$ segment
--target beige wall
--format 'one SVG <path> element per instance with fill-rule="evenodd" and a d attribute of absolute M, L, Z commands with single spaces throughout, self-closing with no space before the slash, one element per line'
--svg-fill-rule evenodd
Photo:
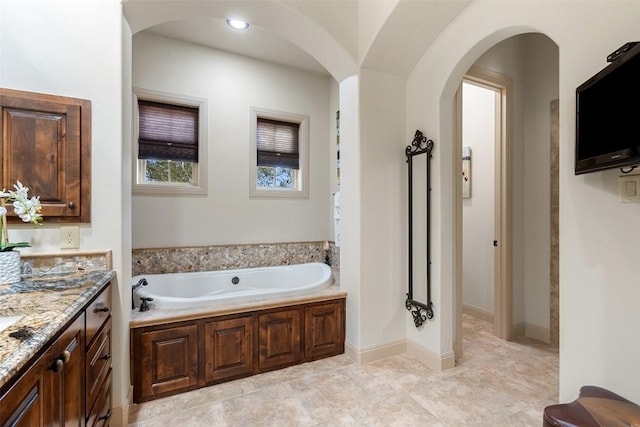
<path fill-rule="evenodd" d="M 639 205 L 617 203 L 618 170 L 573 176 L 574 100 L 576 87 L 606 65 L 605 56 L 626 42 L 637 38 L 637 18 L 640 14 L 640 3 L 634 1 L 528 2 L 473 2 L 444 30 L 420 60 L 406 82 L 400 77 L 370 74 L 365 77 L 360 95 L 358 77 L 352 74 L 354 61 L 329 36 L 303 20 L 291 19 L 292 25 L 279 29 L 275 18 L 264 21 L 266 27 L 292 40 L 296 40 L 328 65 L 340 82 L 340 109 L 353 115 L 346 119 L 344 137 L 352 140 L 345 152 L 343 170 L 352 178 L 341 181 L 343 195 L 349 195 L 344 220 L 350 227 L 343 249 L 342 270 L 350 296 L 348 338 L 362 349 L 407 338 L 437 355 L 449 355 L 452 347 L 453 315 L 452 273 L 453 269 L 452 169 L 453 113 L 453 95 L 465 72 L 483 52 L 510 36 L 533 31 L 545 33 L 559 46 L 560 154 L 560 399 L 574 398 L 580 384 L 591 383 L 608 387 L 635 401 L 640 401 L 636 381 L 630 381 L 640 359 L 640 343 L 629 338 L 627 328 L 640 323 L 640 287 L 637 283 L 640 272 L 634 245 L 640 234 Z M 114 249 L 114 264 L 124 282 L 123 271 L 127 216 L 122 144 L 129 147 L 123 124 L 122 78 L 121 7 L 120 1 L 68 1 L 6 0 L 0 3 L 0 86 L 84 98 L 93 102 L 93 167 L 92 224 L 81 228 L 81 249 Z M 405 281 L 402 235 L 405 229 L 400 208 L 387 208 L 398 203 L 402 190 L 402 160 L 388 156 L 384 144 L 398 144 L 388 152 L 401 151 L 417 127 L 443 148 L 434 153 L 433 256 L 432 278 L 436 318 L 420 331 L 415 329 L 408 313 L 395 307 L 403 298 Z M 15 236 L 33 242 L 35 252 L 57 249 L 59 229 L 47 224 L 43 230 L 20 229 Z M 114 379 L 114 406 L 122 404 L 127 394 L 126 362 L 120 353 L 113 362 L 119 373 Z M 142 16 L 147 23 L 203 11 L 195 6 L 188 8 L 175 1 L 171 10 L 163 12 L 155 9 Z M 404 105 L 385 117 L 385 109 L 369 108 L 361 116 L 359 101 L 384 105 L 385 96 Z M 126 348 L 126 311 L 120 311 L 114 333 L 114 344 Z M 244 2 L 242 7 L 252 7 L 264 16 L 270 7 L 286 12 L 279 2 Z M 360 181 L 380 169 L 389 182 L 373 177 L 376 188 Z M 127 308 L 126 286 L 118 285 L 119 311 Z M 328 198 L 319 210 L 328 218 Z M 365 155 L 361 151 L 371 142 L 374 150 Z M 371 317 L 377 306 L 384 315 L 379 318 Z M 321 114 L 326 116 L 330 105 L 326 101 Z M 391 85 L 377 90 L 372 83 Z M 145 24 L 138 22 L 133 30 L 134 34 Z M 365 37 L 363 47 L 376 37 Z M 376 214 L 361 222 L 368 211 Z M 287 14 L 271 16 L 298 18 Z M 375 243 L 386 245 L 376 251 Z"/>
<path fill-rule="evenodd" d="M 119 1 L 92 1 L 74 0 L 59 2 L 34 0 L 18 1 L 0 1 L 0 86 L 15 89 L 89 99 L 92 104 L 92 213 L 91 224 L 81 225 L 80 246 L 81 251 L 109 249 L 113 250 L 113 265 L 118 274 L 114 295 L 113 352 L 114 382 L 114 406 L 120 406 L 125 399 L 128 388 L 128 319 L 126 275 L 130 255 L 124 253 L 123 215 L 128 201 L 122 197 L 123 187 L 122 162 L 122 111 L 123 107 L 122 86 L 121 5 Z M 43 228 L 37 230 L 22 226 L 12 230 L 13 239 L 31 241 L 33 247 L 24 251 L 39 253 L 59 251 L 60 232 L 59 225 L 47 224 L 45 217 Z"/>
<path fill-rule="evenodd" d="M 421 60 L 409 78 L 408 91 L 422 96 L 409 98 L 408 128 L 421 127 L 437 129 L 435 137 L 445 146 L 453 141 L 451 101 L 461 77 L 478 55 L 505 38 L 522 32 L 539 31 L 549 36 L 559 46 L 560 157 L 560 400 L 573 399 L 582 384 L 598 384 L 615 390 L 633 400 L 639 400 L 638 388 L 629 379 L 629 373 L 635 372 L 640 355 L 640 343 L 628 339 L 627 326 L 640 323 L 640 313 L 635 306 L 640 297 L 640 288 L 637 284 L 640 266 L 634 259 L 636 236 L 640 236 L 640 223 L 635 220 L 640 212 L 639 205 L 620 204 L 617 199 L 617 177 L 620 172 L 615 170 L 580 176 L 573 175 L 575 104 L 575 88 L 606 65 L 606 56 L 625 42 L 636 38 L 636 17 L 640 12 L 640 4 L 636 2 L 614 2 L 546 3 L 526 2 L 474 2 L 442 34 Z M 451 178 L 452 154 L 443 152 L 436 160 L 441 177 L 434 185 L 443 198 L 439 207 L 442 215 L 436 216 L 434 226 L 442 231 L 442 239 L 436 243 L 445 258 L 435 266 L 437 285 L 442 291 L 441 303 L 450 308 L 449 290 L 451 281 L 450 241 L 452 237 L 451 209 L 447 200 L 451 192 L 446 180 Z M 423 340 L 424 344 L 445 352 L 450 348 L 451 323 L 449 310 L 440 311 L 443 318 L 438 326 L 443 334 L 438 342 Z M 611 30 L 611 22 L 615 22 L 615 31 Z"/>
<path fill-rule="evenodd" d="M 133 36 L 133 87 L 206 99 L 208 112 L 207 132 L 208 142 L 208 194 L 204 197 L 170 197 L 133 195 L 133 248 L 306 241 L 318 241 L 332 238 L 330 231 L 330 172 L 334 159 L 335 139 L 331 139 L 330 124 L 334 123 L 329 114 L 330 78 L 187 43 L 173 40 L 143 32 Z M 250 137 L 250 107 L 309 116 L 309 197 L 305 199 L 249 199 Z"/>

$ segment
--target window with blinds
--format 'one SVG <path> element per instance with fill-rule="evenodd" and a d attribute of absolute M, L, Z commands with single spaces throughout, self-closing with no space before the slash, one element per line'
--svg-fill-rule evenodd
<path fill-rule="evenodd" d="M 206 134 L 206 100 L 182 95 L 148 91 L 138 88 L 134 88 L 135 99 L 134 110 L 136 130 L 136 140 L 133 145 L 134 172 L 136 177 L 132 189 L 135 194 L 181 195 L 199 195 L 206 194 L 207 157 Z"/>
<path fill-rule="evenodd" d="M 288 197 L 303 198 L 308 197 L 308 174 L 309 116 L 262 109 L 251 107 L 251 140 L 250 197 Z"/>
<path fill-rule="evenodd" d="M 299 123 L 292 123 L 281 121 L 262 118 L 257 118 L 257 166 L 270 167 L 278 167 L 292 169 L 299 169 Z"/>
<path fill-rule="evenodd" d="M 139 114 L 138 159 L 183 161 L 188 162 L 198 162 L 198 121 L 199 111 L 197 107 L 192 107 L 168 104 L 143 100 L 138 100 Z"/>

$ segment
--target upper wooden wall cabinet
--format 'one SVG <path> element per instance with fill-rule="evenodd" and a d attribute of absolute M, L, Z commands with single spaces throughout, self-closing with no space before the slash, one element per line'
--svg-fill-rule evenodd
<path fill-rule="evenodd" d="M 31 189 L 28 196 L 40 196 L 42 207 L 42 213 L 46 222 L 66 222 L 89 223 L 91 218 L 90 212 L 91 194 L 91 103 L 87 100 L 0 88 L 0 110 L 1 114 L 0 127 L 1 142 L 0 159 L 0 188 L 11 189 L 18 180 Z M 9 221 L 20 221 L 9 208 Z"/>

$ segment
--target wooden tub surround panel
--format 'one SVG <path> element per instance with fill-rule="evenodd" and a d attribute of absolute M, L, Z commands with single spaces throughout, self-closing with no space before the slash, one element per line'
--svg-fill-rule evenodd
<path fill-rule="evenodd" d="M 139 403 L 172 395 L 214 384 L 344 353 L 345 329 L 345 296 L 325 300 L 222 315 L 210 315 L 202 318 L 131 328 L 131 368 L 134 388 L 133 401 Z"/>

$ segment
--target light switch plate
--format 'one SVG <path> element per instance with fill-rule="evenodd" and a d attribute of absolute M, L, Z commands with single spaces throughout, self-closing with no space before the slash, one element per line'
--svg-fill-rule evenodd
<path fill-rule="evenodd" d="M 619 199 L 620 203 L 640 203 L 640 175 L 624 175 L 619 177 Z"/>

